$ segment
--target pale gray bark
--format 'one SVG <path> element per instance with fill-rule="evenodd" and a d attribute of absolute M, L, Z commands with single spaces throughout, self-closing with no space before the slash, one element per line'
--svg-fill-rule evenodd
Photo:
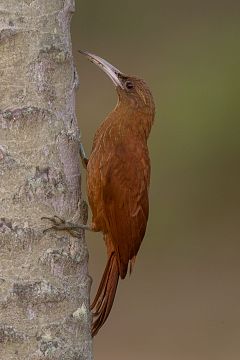
<path fill-rule="evenodd" d="M 77 76 L 73 63 L 70 34 L 70 21 L 74 6 L 74 0 L 0 0 L 0 359 L 23 360 L 54 359 L 63 360 L 92 359 L 90 330 L 91 316 L 89 309 L 90 280 L 87 268 L 88 253 L 83 235 L 80 239 L 70 237 L 67 233 L 52 233 L 43 234 L 43 229 L 49 225 L 41 220 L 42 216 L 58 215 L 73 222 L 87 222 L 87 213 L 85 204 L 81 199 L 79 153 L 79 134 L 75 113 L 75 89 L 77 85 Z"/>

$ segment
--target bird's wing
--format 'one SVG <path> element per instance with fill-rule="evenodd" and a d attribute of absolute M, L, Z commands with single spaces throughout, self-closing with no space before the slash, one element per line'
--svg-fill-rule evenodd
<path fill-rule="evenodd" d="M 148 193 L 150 170 L 150 164 L 148 154 L 147 147 L 138 148 L 139 146 L 134 147 L 119 145 L 112 156 L 109 160 L 107 166 L 102 169 L 104 173 L 102 178 L 104 183 L 103 190 L 103 200 L 106 225 L 112 240 L 113 246 L 117 256 L 121 278 L 125 278 L 127 272 L 129 261 L 134 259 L 139 249 L 140 245 L 145 233 L 148 217 Z"/>

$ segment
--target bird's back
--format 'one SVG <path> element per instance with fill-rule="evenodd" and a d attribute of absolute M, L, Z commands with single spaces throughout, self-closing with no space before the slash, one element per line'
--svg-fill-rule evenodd
<path fill-rule="evenodd" d="M 89 201 L 93 215 L 93 222 L 98 230 L 110 236 L 113 248 L 116 253 L 118 261 L 120 276 L 124 278 L 128 268 L 129 261 L 135 258 L 145 233 L 148 216 L 148 193 L 150 173 L 150 163 L 148 154 L 147 143 L 139 139 L 124 122 L 118 121 L 110 115 L 96 133 L 92 152 L 89 159 L 87 180 Z"/>

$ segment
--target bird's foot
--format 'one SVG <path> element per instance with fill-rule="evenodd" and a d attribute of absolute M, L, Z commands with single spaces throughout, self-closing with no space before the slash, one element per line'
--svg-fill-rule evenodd
<path fill-rule="evenodd" d="M 44 234 L 52 230 L 63 231 L 68 231 L 71 235 L 75 237 L 79 237 L 81 235 L 81 231 L 84 230 L 92 230 L 91 226 L 82 224 L 78 225 L 68 222 L 61 218 L 55 215 L 52 217 L 42 217 L 41 220 L 46 220 L 50 221 L 53 225 L 50 227 L 44 230 L 43 231 Z"/>
<path fill-rule="evenodd" d="M 82 143 L 81 142 L 79 148 L 80 158 L 81 156 L 82 163 L 85 169 L 87 168 L 88 161 L 88 157 L 87 159 L 86 154 Z"/>

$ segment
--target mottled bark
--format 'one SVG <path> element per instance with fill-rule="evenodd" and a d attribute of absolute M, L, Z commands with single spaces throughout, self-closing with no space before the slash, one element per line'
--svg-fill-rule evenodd
<path fill-rule="evenodd" d="M 91 348 L 89 297 L 90 283 L 87 267 L 88 254 L 83 235 L 80 239 L 70 237 L 67 233 L 52 233 L 43 234 L 43 229 L 49 225 L 41 220 L 41 216 L 51 216 L 55 214 L 75 222 L 87 222 L 86 204 L 81 200 L 79 156 L 78 152 L 79 140 L 79 133 L 74 109 L 75 91 L 78 81 L 73 63 L 70 34 L 70 21 L 74 6 L 74 0 L 0 0 L 0 359 L 9 360 L 69 359 L 73 360 L 92 359 Z"/>

